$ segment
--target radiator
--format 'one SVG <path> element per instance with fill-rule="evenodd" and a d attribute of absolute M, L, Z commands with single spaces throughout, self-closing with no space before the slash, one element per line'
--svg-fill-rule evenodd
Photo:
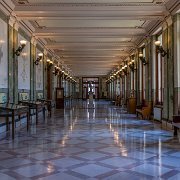
<path fill-rule="evenodd" d="M 154 107 L 153 112 L 154 110 L 154 119 L 157 120 L 161 121 L 162 119 L 162 108 L 160 107 Z"/>

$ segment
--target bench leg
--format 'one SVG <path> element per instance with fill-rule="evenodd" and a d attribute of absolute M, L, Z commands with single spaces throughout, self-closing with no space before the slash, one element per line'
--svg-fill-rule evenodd
<path fill-rule="evenodd" d="M 36 107 L 36 126 L 38 123 L 38 109 Z"/>
<path fill-rule="evenodd" d="M 44 106 L 43 109 L 43 117 L 45 121 L 45 112 L 46 110 Z"/>
<path fill-rule="evenodd" d="M 177 133 L 178 129 L 177 127 L 174 127 L 174 136 L 177 136 L 179 134 Z"/>
<path fill-rule="evenodd" d="M 9 131 L 9 117 L 6 117 L 6 131 Z"/>
<path fill-rule="evenodd" d="M 49 103 L 47 106 L 48 116 L 52 117 L 51 116 L 51 107 Z"/>

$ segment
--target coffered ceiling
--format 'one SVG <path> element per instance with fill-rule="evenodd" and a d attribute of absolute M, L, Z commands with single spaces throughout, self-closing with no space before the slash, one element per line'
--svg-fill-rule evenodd
<path fill-rule="evenodd" d="M 167 10 L 168 8 L 167 4 L 171 1 L 171 7 L 177 5 L 179 0 L 171 0 L 167 1 L 161 0 L 14 0 L 15 5 L 16 5 L 14 10 L 17 17 L 25 22 L 29 21 L 35 28 L 34 36 L 43 39 L 47 42 L 46 46 L 55 52 L 74 73 L 77 76 L 83 76 L 106 75 L 115 67 L 119 65 L 137 46 L 145 36 L 148 36 L 153 27 L 160 23 L 168 14 Z"/>

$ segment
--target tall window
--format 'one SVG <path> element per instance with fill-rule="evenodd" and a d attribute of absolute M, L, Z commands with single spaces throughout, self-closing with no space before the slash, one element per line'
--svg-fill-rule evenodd
<path fill-rule="evenodd" d="M 157 58 L 156 65 L 156 97 L 157 97 L 156 102 L 157 104 L 161 104 L 163 103 L 163 99 L 164 83 L 164 62 L 162 61 L 162 57 L 160 53 L 156 52 L 156 60 Z M 162 34 L 160 34 L 157 38 L 157 40 L 161 42 L 162 44 Z"/>
<path fill-rule="evenodd" d="M 140 90 L 141 94 L 140 99 L 141 103 L 145 98 L 146 90 L 146 66 L 143 62 L 143 58 L 145 58 L 145 47 L 143 47 L 140 52 L 141 56 L 142 55 L 139 62 L 139 68 L 140 84 Z"/>

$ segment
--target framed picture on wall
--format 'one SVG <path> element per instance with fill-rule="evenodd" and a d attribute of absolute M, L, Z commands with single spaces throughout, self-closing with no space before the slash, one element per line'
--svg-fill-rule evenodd
<path fill-rule="evenodd" d="M 62 88 L 56 88 L 56 99 L 63 99 L 64 97 L 64 89 Z"/>

